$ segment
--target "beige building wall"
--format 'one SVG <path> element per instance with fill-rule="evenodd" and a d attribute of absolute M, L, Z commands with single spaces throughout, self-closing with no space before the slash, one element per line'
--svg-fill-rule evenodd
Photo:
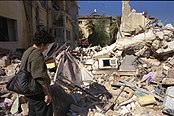
<path fill-rule="evenodd" d="M 133 31 L 134 30 L 137 28 L 140 28 L 141 25 L 144 29 L 145 25 L 145 17 L 140 13 L 136 13 L 135 9 L 134 11 L 133 9 L 130 19 L 131 24 L 130 22 L 130 28 L 131 26 Z"/>
<path fill-rule="evenodd" d="M 26 48 L 30 46 L 32 39 L 32 38 L 37 30 L 36 26 L 37 27 L 39 25 L 44 25 L 46 29 L 50 29 L 52 26 L 52 19 L 51 21 L 52 16 L 51 5 L 52 5 L 50 0 L 48 3 L 48 14 L 46 8 L 43 8 L 40 3 L 39 1 L 32 1 L 32 5 L 31 10 L 32 12 L 30 17 L 30 14 L 27 15 L 32 19 L 31 23 L 32 22 L 31 26 L 32 26 L 31 30 L 29 32 L 29 23 L 27 20 L 26 15 L 27 17 L 26 11 L 27 13 L 29 9 L 25 9 L 24 2 L 22 1 L 0 1 L 0 17 L 3 17 L 8 19 L 12 19 L 16 21 L 16 30 L 15 28 L 17 40 L 15 41 L 6 41 L 0 42 L 0 46 L 4 48 L 11 49 L 22 48 Z M 39 24 L 36 23 L 36 10 L 38 10 L 38 14 Z M 30 35 L 32 31 L 32 34 L 29 38 L 29 33 Z"/>
<path fill-rule="evenodd" d="M 130 12 L 131 9 L 129 3 L 129 1 L 122 1 L 122 11 L 121 24 L 121 29 L 124 31 L 128 30 L 131 28 L 129 27 L 131 22 L 129 21 L 129 17 L 128 17 L 131 11 Z"/>
<path fill-rule="evenodd" d="M 28 35 L 27 32 L 28 30 L 27 29 L 25 11 L 23 6 L 23 2 L 21 1 L 0 1 L 0 17 L 2 17 L 10 19 L 14 19 L 16 22 L 16 37 L 17 41 L 10 41 L 2 42 L 1 40 L 0 45 L 0 47 L 7 48 L 7 49 L 22 48 L 28 45 L 27 44 L 25 41 Z"/>
<path fill-rule="evenodd" d="M 87 23 L 88 23 L 87 19 L 79 19 L 79 26 L 82 30 L 82 34 L 83 33 L 85 38 L 88 38 L 89 34 L 90 34 L 87 28 Z"/>
<path fill-rule="evenodd" d="M 129 1 L 122 1 L 122 12 L 121 25 L 120 29 L 122 33 L 122 34 L 124 37 L 127 33 L 128 32 L 134 31 L 138 28 L 140 28 L 140 26 L 144 28 L 145 26 L 145 16 L 142 15 L 142 13 L 137 13 L 136 10 L 133 9 L 131 12 L 131 8 L 129 4 Z"/>

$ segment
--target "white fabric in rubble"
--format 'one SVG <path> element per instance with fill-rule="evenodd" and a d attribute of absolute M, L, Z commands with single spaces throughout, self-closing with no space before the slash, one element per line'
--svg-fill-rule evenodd
<path fill-rule="evenodd" d="M 20 105 L 19 102 L 19 95 L 17 93 L 17 96 L 14 102 L 13 103 L 12 108 L 11 106 L 10 112 L 13 114 L 18 113 L 19 105 Z"/>
<path fill-rule="evenodd" d="M 59 75 L 59 74 L 63 75 L 63 76 L 68 78 L 69 80 L 75 84 L 80 85 L 84 82 L 82 81 L 89 81 L 93 79 L 93 75 L 88 72 L 79 61 L 72 56 L 69 52 L 65 51 L 64 51 L 55 58 L 58 60 L 59 60 L 59 62 L 57 66 L 57 69 L 56 74 Z M 57 76 L 55 76 L 54 79 L 55 82 L 58 77 L 59 76 Z"/>

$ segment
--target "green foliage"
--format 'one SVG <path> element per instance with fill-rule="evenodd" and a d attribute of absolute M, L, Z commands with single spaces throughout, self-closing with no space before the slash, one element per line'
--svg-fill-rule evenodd
<path fill-rule="evenodd" d="M 112 20 L 112 23 L 110 29 L 111 43 L 114 43 L 116 40 L 116 36 L 119 30 L 121 22 L 121 16 L 117 16 L 116 18 Z"/>
<path fill-rule="evenodd" d="M 110 39 L 105 29 L 105 21 L 103 17 L 100 18 L 95 20 L 89 20 L 87 24 L 88 29 L 91 34 L 88 36 L 88 40 L 89 44 L 92 44 L 92 46 L 96 46 L 99 45 L 103 47 L 109 44 L 110 43 Z"/>

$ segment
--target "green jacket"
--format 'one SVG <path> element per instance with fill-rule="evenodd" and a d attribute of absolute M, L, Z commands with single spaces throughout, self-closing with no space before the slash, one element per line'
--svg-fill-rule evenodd
<path fill-rule="evenodd" d="M 44 84 L 48 84 L 46 85 L 49 86 L 51 82 L 51 81 L 47 73 L 47 68 L 45 63 L 43 54 L 42 53 L 39 49 L 32 47 L 31 47 L 27 49 L 23 54 L 21 62 L 21 67 L 19 68 L 24 69 L 25 65 L 25 63 L 24 63 L 27 59 L 28 57 L 28 62 L 26 64 L 28 65 L 26 66 L 27 72 L 28 70 L 35 79 L 36 80 L 42 85 Z"/>

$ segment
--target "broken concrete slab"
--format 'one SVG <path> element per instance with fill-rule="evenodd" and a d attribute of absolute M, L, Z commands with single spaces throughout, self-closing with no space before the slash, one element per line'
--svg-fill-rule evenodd
<path fill-rule="evenodd" d="M 137 60 L 139 60 L 143 63 L 147 64 L 151 66 L 159 66 L 161 63 L 159 60 L 150 58 L 140 58 Z"/>
<path fill-rule="evenodd" d="M 155 40 L 156 36 L 154 35 L 152 30 L 148 30 L 147 32 L 137 35 L 133 37 L 125 38 L 121 38 L 117 40 L 115 44 L 116 44 L 116 48 L 123 49 L 124 49 L 132 45 L 136 45 L 142 42 L 149 40 Z"/>
<path fill-rule="evenodd" d="M 172 42 L 167 42 L 167 45 L 169 47 L 165 49 L 161 48 L 156 51 L 157 53 L 163 55 L 168 54 L 174 52 L 174 45 L 173 47 L 174 41 L 170 41 Z"/>
<path fill-rule="evenodd" d="M 166 95 L 165 95 L 162 107 L 162 111 L 167 114 L 172 115 L 174 115 L 174 86 L 170 86 L 172 87 L 168 87 L 166 91 Z"/>
<path fill-rule="evenodd" d="M 123 58 L 123 62 L 122 60 L 121 64 L 119 68 L 119 71 L 128 71 L 129 72 L 134 71 L 135 73 L 136 69 L 134 65 L 133 65 L 136 58 L 136 56 L 132 55 L 127 55 Z"/>
<path fill-rule="evenodd" d="M 94 54 L 93 57 L 96 59 L 101 58 L 105 58 L 109 57 L 110 53 L 116 46 L 115 42 L 114 44 L 113 44 L 109 46 L 103 47 L 101 51 Z"/>
<path fill-rule="evenodd" d="M 152 104 L 156 104 L 156 100 L 155 100 L 154 96 L 150 95 L 146 95 L 144 96 L 138 97 L 138 101 L 141 106 L 151 105 Z"/>
<path fill-rule="evenodd" d="M 95 115 L 93 116 L 106 116 L 104 114 L 97 112 L 93 114 Z"/>
<path fill-rule="evenodd" d="M 162 81 L 163 86 L 164 85 L 169 85 L 167 86 L 171 85 L 170 86 L 173 85 L 174 85 L 174 78 L 164 78 Z"/>
<path fill-rule="evenodd" d="M 168 70 L 168 78 L 174 78 L 174 68 L 172 66 L 172 68 Z"/>

